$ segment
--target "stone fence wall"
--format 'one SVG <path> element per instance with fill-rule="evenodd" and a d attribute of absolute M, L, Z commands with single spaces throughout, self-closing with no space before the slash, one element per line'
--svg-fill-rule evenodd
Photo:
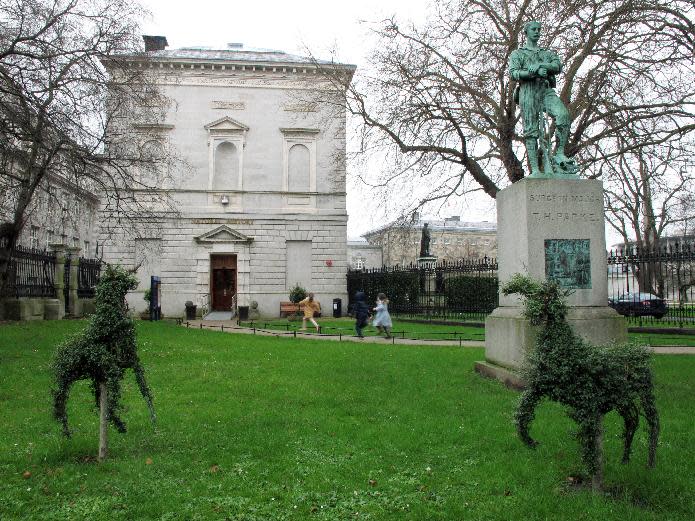
<path fill-rule="evenodd" d="M 79 259 L 80 248 L 58 244 L 50 246 L 51 252 L 44 252 L 17 247 L 14 251 L 4 250 L 0 256 L 0 273 L 3 277 L 2 292 L 0 296 L 0 320 L 54 320 L 69 317 L 77 318 L 90 314 L 94 311 L 94 303 L 93 292 L 80 287 L 80 280 L 86 278 L 80 274 L 80 262 L 88 263 L 91 268 L 95 265 L 93 260 Z"/>

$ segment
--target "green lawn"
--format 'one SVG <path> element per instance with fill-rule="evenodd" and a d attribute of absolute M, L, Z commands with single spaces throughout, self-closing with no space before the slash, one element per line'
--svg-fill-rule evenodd
<path fill-rule="evenodd" d="M 527 450 L 515 436 L 511 419 L 518 394 L 473 373 L 473 362 L 483 357 L 482 349 L 300 340 L 187 329 L 164 323 L 139 324 L 140 351 L 155 398 L 160 423 L 154 431 L 130 373 L 123 393 L 129 432 L 122 436 L 111 430 L 110 457 L 103 465 L 94 462 L 97 446 L 97 418 L 85 383 L 74 388 L 69 410 L 74 437 L 64 440 L 51 416 L 49 365 L 55 343 L 84 323 L 59 321 L 0 326 L 0 519 L 61 520 L 201 519 L 265 520 L 344 519 L 401 520 L 691 520 L 695 518 L 695 459 L 691 457 L 695 428 L 695 356 L 655 356 L 657 396 L 663 426 L 656 470 L 647 470 L 644 428 L 636 434 L 634 459 L 627 467 L 619 464 L 621 440 L 617 416 L 608 416 L 606 441 L 608 494 L 598 495 L 572 489 L 567 478 L 579 472 L 578 445 L 569 436 L 573 427 L 558 405 L 546 403 L 539 409 L 533 433 L 542 443 L 536 451 Z"/>

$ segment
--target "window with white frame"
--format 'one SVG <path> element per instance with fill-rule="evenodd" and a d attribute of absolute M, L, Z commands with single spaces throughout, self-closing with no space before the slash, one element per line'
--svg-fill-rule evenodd
<path fill-rule="evenodd" d="M 50 245 L 53 244 L 55 240 L 54 235 L 54 231 L 50 229 L 46 231 L 46 238 L 45 249 L 48 250 Z"/>
<path fill-rule="evenodd" d="M 90 241 L 86 241 L 86 239 L 83 243 L 83 250 L 82 254 L 85 258 L 86 257 L 90 254 Z"/>
<path fill-rule="evenodd" d="M 316 192 L 316 162 L 318 129 L 300 128 L 280 128 L 283 135 L 283 180 L 282 187 L 283 191 L 302 192 Z"/>

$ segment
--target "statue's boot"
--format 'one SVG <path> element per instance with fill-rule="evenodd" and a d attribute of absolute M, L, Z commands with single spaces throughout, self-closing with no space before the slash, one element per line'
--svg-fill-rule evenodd
<path fill-rule="evenodd" d="M 565 146 L 568 140 L 569 128 L 563 125 L 562 126 L 558 125 L 556 133 L 557 135 L 556 150 L 554 157 L 554 161 L 559 165 L 564 165 L 571 166 L 575 164 L 574 160 L 566 156 L 565 151 Z"/>
<path fill-rule="evenodd" d="M 531 172 L 530 177 L 543 177 L 542 173 L 539 167 L 538 152 L 538 144 L 536 139 L 528 139 L 525 141 L 528 158 L 530 164 Z"/>

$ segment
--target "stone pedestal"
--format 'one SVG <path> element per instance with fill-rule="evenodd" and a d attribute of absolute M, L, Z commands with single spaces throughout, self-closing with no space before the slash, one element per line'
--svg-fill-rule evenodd
<path fill-rule="evenodd" d="M 598 344 L 627 340 L 627 329 L 624 319 L 608 306 L 607 275 L 602 183 L 597 180 L 563 179 L 531 179 L 527 178 L 501 191 L 497 198 L 498 228 L 498 272 L 500 287 L 516 273 L 526 274 L 536 279 L 553 279 L 574 292 L 566 298 L 569 306 L 568 320 L 576 332 L 590 342 Z M 533 345 L 535 334 L 534 329 L 523 316 L 523 309 L 518 295 L 500 296 L 500 305 L 486 320 L 486 361 L 493 365 L 514 370 L 518 369 L 523 362 L 526 350 Z"/>
<path fill-rule="evenodd" d="M 427 256 L 425 257 L 419 257 L 417 260 L 418 267 L 421 269 L 434 269 L 436 265 L 437 257 L 433 256 Z"/>

